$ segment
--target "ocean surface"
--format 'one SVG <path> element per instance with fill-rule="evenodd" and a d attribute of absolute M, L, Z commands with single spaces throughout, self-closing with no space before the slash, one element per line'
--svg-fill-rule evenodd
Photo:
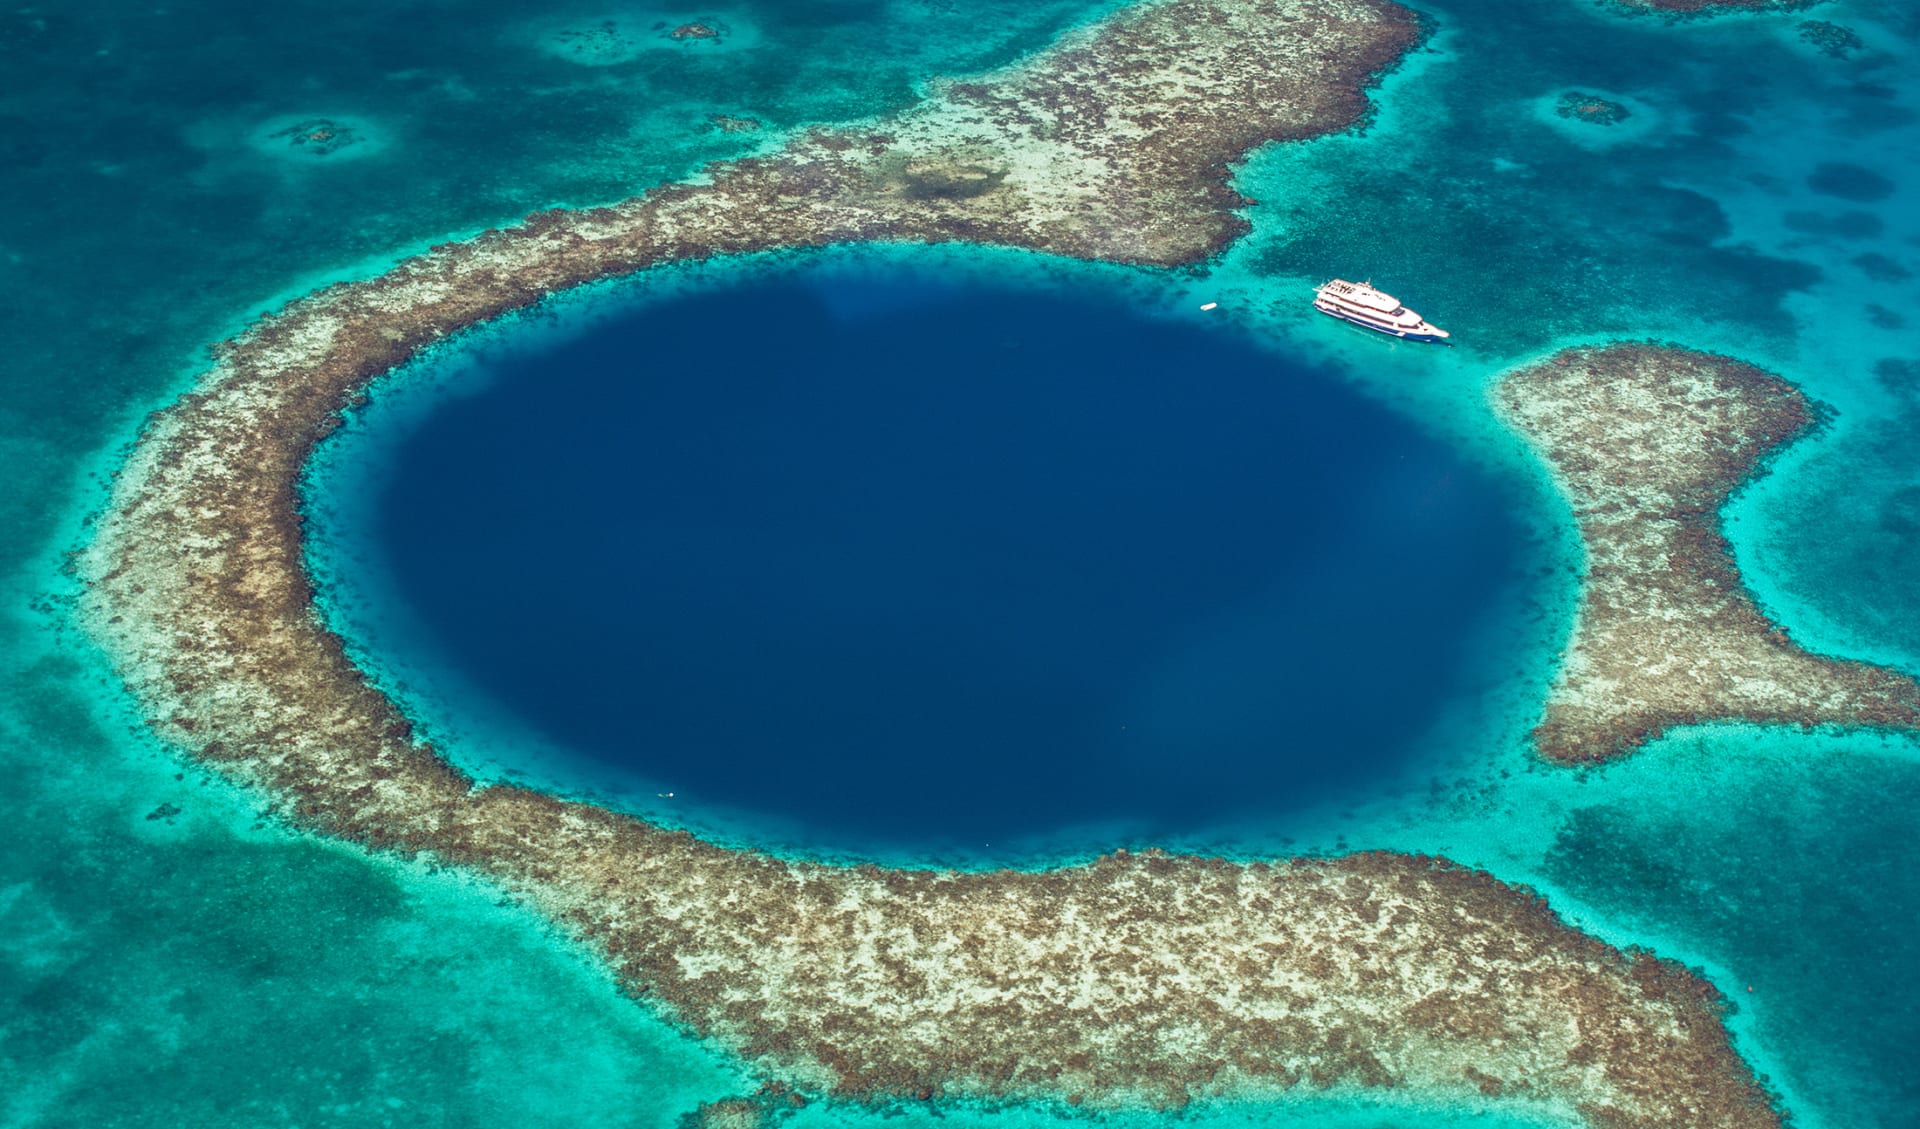
<path fill-rule="evenodd" d="M 1236 173 L 1255 230 L 1202 270 L 1157 274 L 968 248 L 760 257 L 597 287 L 462 341 L 391 379 L 318 461 L 310 485 L 327 613 L 463 764 L 613 801 L 724 839 L 837 857 L 1040 865 L 1132 841 L 1250 854 L 1380 848 L 1436 852 L 1537 887 L 1578 926 L 1696 964 L 1739 1004 L 1735 1039 L 1807 1128 L 1920 1126 L 1920 846 L 1920 746 L 1910 739 L 1716 726 L 1681 732 L 1606 770 L 1546 769 L 1523 743 L 1571 616 L 1579 553 L 1542 468 L 1489 415 L 1484 389 L 1500 371 L 1569 343 L 1649 337 L 1736 354 L 1797 381 L 1829 411 L 1727 514 L 1743 577 L 1803 644 L 1920 670 L 1920 198 L 1920 12 L 1889 0 L 1835 0 L 1796 12 L 1670 23 L 1579 0 L 1438 0 L 1429 45 L 1383 85 L 1365 132 L 1260 151 Z M 469 2 L 162 6 L 93 0 L 0 12 L 0 587 L 0 752 L 6 772 L 0 908 L 0 1123 L 25 1126 L 673 1125 L 698 1104 L 753 1087 L 738 1065 L 623 1000 L 592 964 L 478 883 L 307 838 L 159 745 L 71 618 L 64 565 L 143 417 L 188 387 L 211 343 L 284 298 L 544 206 L 606 202 L 776 140 L 782 130 L 898 110 L 927 79 L 1008 62 L 1113 4 L 929 0 L 765 3 L 682 11 Z M 608 681 L 646 658 L 607 631 L 555 632 L 568 619 L 664 614 L 616 563 L 683 506 L 756 498 L 744 461 L 782 452 L 807 464 L 779 550 L 792 570 L 838 467 L 837 514 L 924 514 L 913 543 L 854 538 L 861 573 L 820 566 L 823 599 L 858 576 L 890 582 L 914 637 L 978 626 L 934 596 L 963 518 L 1010 538 L 1068 499 L 1052 458 L 1093 469 L 1049 575 L 1009 578 L 1022 613 L 991 641 L 1115 701 L 1147 649 L 1072 654 L 1122 606 L 1172 634 L 1227 614 L 1248 631 L 1194 657 L 1192 708 L 1167 711 L 1168 733 L 1213 726 L 1214 756 L 1174 760 L 1152 739 L 1058 741 L 1091 789 L 1063 802 L 994 785 L 977 758 L 1033 779 L 1062 765 L 1034 752 L 1041 727 L 1108 715 L 1021 709 L 1009 693 L 900 755 L 950 819 L 903 828 L 896 786 L 849 761 L 825 770 L 827 727 L 747 714 L 729 749 L 781 774 L 761 784 L 629 738 L 644 703 Z M 725 599 L 749 584 L 789 601 L 762 571 L 716 576 L 746 528 L 711 529 L 643 579 L 685 588 L 671 623 L 644 619 L 684 657 L 709 625 L 809 633 L 831 601 L 774 626 Z M 1316 742 L 1268 742 L 1274 706 L 1207 675 L 1303 664 L 1326 687 L 1345 669 L 1392 679 L 1363 712 L 1308 698 Z M 1453 350 L 1388 344 L 1308 313 L 1307 288 L 1329 276 L 1369 277 L 1456 334 Z M 1511 1126 L 1505 1114 L 1424 1106 L 1415 1094 L 1396 1104 L 1315 1101 L 1187 1116 L 1206 1125 Z M 872 741 L 928 732 L 893 694 L 875 718 L 852 681 L 897 668 L 809 667 L 805 708 L 873 719 Z M 1266 583 L 1284 600 L 1317 565 L 1333 593 L 1307 616 L 1282 604 L 1266 633 L 1230 611 Z M 688 428 L 616 423 L 637 409 L 758 421 L 695 451 Z M 903 1124 L 933 1115 L 817 1104 L 790 1125 Z M 543 492 L 476 522 L 488 478 L 519 466 Z M 1055 1110 L 951 1110 L 943 1126 L 1057 1124 Z M 507 519 L 525 522 L 511 551 L 455 575 L 462 537 L 504 539 Z M 720 45 L 662 45 L 653 24 L 699 18 L 726 25 Z M 740 362 L 797 339 L 834 372 Z M 906 425 L 916 410 L 961 418 L 915 431 L 848 427 L 847 412 Z M 859 482 L 890 441 L 920 478 Z M 777 424 L 790 413 L 845 433 L 828 451 Z M 489 654 L 475 644 L 539 629 L 542 655 Z M 1007 671 L 962 664 L 951 684 L 985 696 Z M 1557 112 L 1598 97 L 1628 112 L 1609 126 Z M 1165 479 L 1111 446 L 1165 442 Z M 1802 33 L 1813 19 L 1854 33 L 1836 55 Z M 405 519 L 439 522 L 447 543 L 405 546 Z M 1115 603 L 1063 607 L 1088 573 Z M 850 663 L 865 642 L 905 630 L 895 615 L 841 647 Z M 1129 527 L 1115 512 L 1150 514 L 1177 538 Z M 715 331 L 678 338 L 660 325 L 706 317 Z M 678 493 L 643 488 L 644 475 L 683 475 Z M 1295 539 L 1255 506 L 1318 530 Z M 957 818 L 990 814 L 998 840 Z"/>

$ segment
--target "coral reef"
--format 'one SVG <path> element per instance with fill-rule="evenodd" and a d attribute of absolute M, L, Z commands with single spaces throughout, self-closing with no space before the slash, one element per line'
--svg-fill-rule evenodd
<path fill-rule="evenodd" d="M 783 1083 L 775 1081 L 767 1083 L 751 1096 L 730 1098 L 701 1105 L 695 1112 L 682 1118 L 683 1129 L 767 1129 L 778 1122 L 779 1115 L 802 1108 L 808 1104 L 805 1098 Z"/>
<path fill-rule="evenodd" d="M 662 31 L 666 37 L 677 42 L 710 41 L 718 42 L 724 38 L 725 34 L 724 28 L 716 22 L 687 22 Z M 656 30 L 666 27 L 662 23 Z"/>
<path fill-rule="evenodd" d="M 772 1119 L 759 1103 L 749 1099 L 729 1099 L 702 1105 L 695 1114 L 685 1120 L 685 1129 L 765 1129 Z"/>
<path fill-rule="evenodd" d="M 284 140 L 288 147 L 308 156 L 325 157 L 356 143 L 359 139 L 354 127 L 323 118 L 315 118 L 301 121 L 267 135 L 274 140 Z"/>
<path fill-rule="evenodd" d="M 574 62 L 595 66 L 604 66 L 630 61 L 637 53 L 632 39 L 615 21 L 607 20 L 592 26 L 560 29 L 551 35 L 546 44 L 547 49 L 554 54 Z"/>
<path fill-rule="evenodd" d="M 1250 862 L 1126 852 L 1055 871 L 970 873 L 831 866 L 724 848 L 602 808 L 509 785 L 479 787 L 424 743 L 314 616 L 296 502 L 301 466 L 370 380 L 447 335 L 583 281 L 724 253 L 862 239 L 991 241 L 1096 259 L 1170 265 L 1201 259 L 1243 230 L 1225 168 L 1257 143 L 1347 128 L 1365 111 L 1364 84 L 1418 40 L 1414 18 L 1385 0 L 1166 0 L 1086 29 L 1015 67 L 941 88 L 927 104 L 865 128 L 809 133 L 775 155 L 735 163 L 610 208 L 547 212 L 303 298 L 216 349 L 216 366 L 182 400 L 150 418 L 76 567 L 86 585 L 79 611 L 163 737 L 275 800 L 287 817 L 315 832 L 470 869 L 524 899 L 605 959 L 627 991 L 694 1031 L 734 1047 L 768 1074 L 820 1092 L 860 1097 L 1046 1099 L 1098 1107 L 1264 1097 L 1297 1088 L 1413 1087 L 1432 1099 L 1550 1105 L 1604 1129 L 1763 1129 L 1782 1118 L 1728 1040 L 1719 995 L 1696 975 L 1647 953 L 1616 950 L 1567 926 L 1532 892 L 1437 859 L 1392 854 Z M 696 1115 L 711 1124 L 743 1124 L 758 1103 L 720 1103 Z"/>
<path fill-rule="evenodd" d="M 1594 95 L 1577 92 L 1567 92 L 1556 102 L 1555 111 L 1559 116 L 1573 120 L 1602 125 L 1614 125 L 1632 115 L 1625 105 Z"/>
<path fill-rule="evenodd" d="M 1815 416 L 1805 396 L 1778 378 L 1731 359 L 1642 344 L 1624 344 L 1601 349 L 1573 349 L 1505 377 L 1494 390 L 1496 406 L 1549 462 L 1575 513 L 1588 556 L 1576 625 L 1535 737 L 1541 755 L 1560 762 L 1595 762 L 1621 755 L 1676 725 L 1719 719 L 1809 725 L 1825 723 L 1902 728 L 1920 724 L 1920 683 L 1895 671 L 1809 653 L 1763 615 L 1743 585 L 1720 526 L 1720 509 L 1773 451 L 1810 428 Z"/>
<path fill-rule="evenodd" d="M 1838 58 L 1845 58 L 1863 47 L 1864 43 L 1855 32 L 1845 26 L 1822 20 L 1809 20 L 1799 24 L 1797 30 L 1800 38 L 1827 55 Z"/>

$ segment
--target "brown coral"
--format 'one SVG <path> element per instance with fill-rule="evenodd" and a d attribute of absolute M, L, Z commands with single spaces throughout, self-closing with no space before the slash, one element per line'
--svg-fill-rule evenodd
<path fill-rule="evenodd" d="M 1645 344 L 1568 351 L 1506 377 L 1494 390 L 1496 406 L 1548 461 L 1574 510 L 1588 559 L 1575 630 L 1534 738 L 1543 756 L 1562 762 L 1597 762 L 1623 754 L 1677 725 L 1720 719 L 1793 724 L 1832 724 L 1910 728 L 1920 723 L 1920 683 L 1896 671 L 1809 653 L 1762 613 L 1741 581 L 1720 526 L 1720 509 L 1773 452 L 1811 427 L 1814 412 L 1805 397 L 1783 380 L 1732 359 Z"/>

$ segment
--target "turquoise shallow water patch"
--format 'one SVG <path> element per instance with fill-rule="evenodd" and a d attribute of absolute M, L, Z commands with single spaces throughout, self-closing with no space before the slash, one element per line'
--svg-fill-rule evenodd
<path fill-rule="evenodd" d="M 1794 1050 L 1776 1059 L 1783 1082 L 1841 1123 L 1898 1123 L 1920 1094 L 1899 1062 L 1920 1039 L 1920 1008 L 1906 981 L 1920 954 L 1911 925 L 1920 913 L 1920 886 L 1899 850 L 1920 785 L 1920 762 L 1910 741 L 1887 750 L 1871 739 L 1817 743 L 1783 740 L 1778 734 L 1734 733 L 1696 738 L 1662 756 L 1679 780 L 1666 782 L 1655 769 L 1626 770 L 1604 798 L 1567 813 L 1544 863 L 1549 879 L 1617 920 L 1707 949 L 1728 968 L 1721 988 L 1752 1015 L 1750 1028 L 1765 1044 Z M 1701 805 L 1712 804 L 1717 817 L 1701 819 Z"/>
<path fill-rule="evenodd" d="M 41 655 L 7 680 L 0 743 L 9 756 L 11 842 L 35 846 L 0 856 L 0 997 L 8 1007 L 1 1061 L 11 1082 L 0 1101 L 0 1124 L 57 1126 L 150 1125 L 170 1120 L 213 1125 L 574 1125 L 584 1118 L 668 1127 L 700 1095 L 717 1098 L 740 1088 L 737 1068 L 629 1005 L 543 925 L 480 886 L 303 839 L 257 813 L 257 803 L 145 744 L 122 709 L 88 701 L 105 683 L 10 622 L 1 629 L 13 655 Z"/>

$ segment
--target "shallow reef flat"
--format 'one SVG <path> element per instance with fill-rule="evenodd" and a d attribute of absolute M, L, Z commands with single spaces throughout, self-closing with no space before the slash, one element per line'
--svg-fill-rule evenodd
<path fill-rule="evenodd" d="M 1689 971 L 1647 953 L 1618 951 L 1567 926 L 1530 891 L 1433 858 L 1399 855 L 1241 863 L 1147 851 L 1044 872 L 944 872 L 832 866 L 727 849 L 599 807 L 512 786 L 480 787 L 424 744 L 318 620 L 304 563 L 296 483 L 309 454 L 371 380 L 446 335 L 580 282 L 715 253 L 865 239 L 991 241 L 1091 258 L 1174 265 L 1204 256 L 1241 230 L 1224 170 L 1252 144 L 1348 127 L 1365 110 L 1364 84 L 1419 39 L 1410 14 L 1378 0 L 1174 0 L 1121 15 L 1001 73 L 944 86 L 926 106 L 861 129 L 807 134 L 778 155 L 714 169 L 707 183 L 672 186 L 613 208 L 549 212 L 298 301 L 218 349 L 215 367 L 196 388 L 148 422 L 76 567 L 86 584 L 79 611 L 165 738 L 272 797 L 299 826 L 382 850 L 425 854 L 486 876 L 541 910 L 605 959 L 630 993 L 786 1080 L 821 1093 L 892 1100 L 956 1097 L 1175 1107 L 1195 1099 L 1263 1098 L 1297 1088 L 1405 1088 L 1442 1100 L 1516 1102 L 1557 1109 L 1599 1127 L 1776 1127 L 1783 1117 L 1730 1044 L 1717 992 Z"/>
<path fill-rule="evenodd" d="M 1559 762 L 1599 762 L 1628 752 L 1673 726 L 1712 720 L 1907 728 L 1920 724 L 1920 682 L 1893 670 L 1809 653 L 1762 613 L 1742 583 L 1721 527 L 1720 509 L 1775 451 L 1814 425 L 1814 408 L 1785 380 L 1729 358 L 1652 345 L 1625 344 L 1599 349 L 1573 349 L 1505 377 L 1493 390 L 1496 408 L 1548 461 L 1574 510 L 1588 559 L 1575 627 L 1534 739 L 1542 755 Z"/>

